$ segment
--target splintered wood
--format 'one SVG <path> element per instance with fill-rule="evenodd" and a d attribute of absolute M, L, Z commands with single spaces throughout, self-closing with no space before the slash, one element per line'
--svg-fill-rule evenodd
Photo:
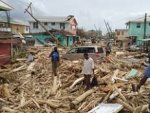
<path fill-rule="evenodd" d="M 5 83 L 5 84 L 0 85 L 0 97 L 9 97 L 10 96 L 10 92 L 8 86 L 9 85 Z"/>
<path fill-rule="evenodd" d="M 50 52 L 50 48 L 46 48 L 35 49 L 35 61 L 27 64 L 25 60 L 17 60 L 14 64 L 6 66 L 6 69 L 0 69 L 0 77 L 3 77 L 4 79 L 0 80 L 0 112 L 3 113 L 65 113 L 86 113 L 100 104 L 103 103 L 115 104 L 115 103 L 123 105 L 123 110 L 119 113 L 142 113 L 147 112 L 148 105 L 147 104 L 150 85 L 147 84 L 141 88 L 140 92 L 132 92 L 132 84 L 136 84 L 139 83 L 140 77 L 135 75 L 135 76 L 131 78 L 128 75 L 133 68 L 139 72 L 145 68 L 141 65 L 145 59 L 144 57 L 140 57 L 140 54 L 133 53 L 119 52 L 116 53 L 116 58 L 114 54 L 113 54 L 105 58 L 101 64 L 95 63 L 95 76 L 98 81 L 98 86 L 94 87 L 87 91 L 85 91 L 84 80 L 84 76 L 81 74 L 82 70 L 83 60 L 71 61 L 61 59 L 57 74 L 60 76 L 55 77 L 53 76 L 51 66 L 51 61 L 48 57 Z M 134 58 L 135 55 L 137 59 L 137 54 L 139 59 L 133 61 L 141 61 L 139 62 L 130 62 L 128 58 Z M 61 49 L 60 54 L 64 53 L 65 49 Z M 9 80 L 8 84 L 5 79 Z"/>

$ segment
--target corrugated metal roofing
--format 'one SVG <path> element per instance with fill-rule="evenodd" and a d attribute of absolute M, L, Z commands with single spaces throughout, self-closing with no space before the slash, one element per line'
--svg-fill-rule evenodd
<path fill-rule="evenodd" d="M 68 21 L 68 17 L 58 17 L 52 16 L 50 17 L 36 17 L 36 19 L 37 19 L 41 22 L 67 22 Z M 30 22 L 34 22 L 36 21 L 32 19 L 30 20 L 28 21 Z"/>
<path fill-rule="evenodd" d="M 100 104 L 96 107 L 94 108 L 90 111 L 87 113 L 118 113 L 120 111 L 122 111 L 120 110 L 124 107 L 122 105 L 115 103 L 117 104 L 106 104 L 102 103 Z"/>
<path fill-rule="evenodd" d="M 128 31 L 128 29 L 115 29 L 115 31 Z"/>
<path fill-rule="evenodd" d="M 24 21 L 10 18 L 10 22 L 11 24 L 22 25 L 29 26 L 29 23 Z M 0 22 L 8 22 L 6 17 L 2 16 L 0 18 Z"/>
<path fill-rule="evenodd" d="M 130 20 L 126 23 L 133 22 L 141 22 L 139 23 L 144 22 L 145 17 L 141 17 L 143 18 L 133 19 L 135 20 Z M 147 22 L 150 22 L 150 16 L 147 16 Z"/>
<path fill-rule="evenodd" d="M 147 39 L 138 39 L 141 41 L 147 42 L 145 41 L 150 41 L 150 38 L 145 38 Z"/>
<path fill-rule="evenodd" d="M 21 20 L 13 19 L 11 19 L 13 20 L 9 22 L 13 24 L 22 25 L 29 26 L 29 23 Z"/>
<path fill-rule="evenodd" d="M 0 1 L 0 11 L 9 11 L 13 9 L 12 7 L 1 0 Z"/>

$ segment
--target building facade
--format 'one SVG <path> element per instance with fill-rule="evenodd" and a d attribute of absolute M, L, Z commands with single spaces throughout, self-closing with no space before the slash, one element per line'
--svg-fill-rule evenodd
<path fill-rule="evenodd" d="M 129 37 L 131 37 L 133 39 L 133 43 L 137 44 L 135 45 L 139 45 L 143 42 L 141 41 L 144 37 L 144 24 L 145 26 L 144 22 L 144 18 L 145 17 L 134 20 L 129 21 L 126 23 L 128 28 L 128 33 Z M 146 37 L 144 38 L 150 38 L 150 17 L 148 16 L 147 15 L 146 28 Z"/>
<path fill-rule="evenodd" d="M 29 26 L 27 25 L 23 25 L 19 24 L 21 25 L 17 24 L 12 24 L 10 25 L 12 33 L 14 34 L 19 33 L 24 34 L 25 33 L 29 33 Z"/>
<path fill-rule="evenodd" d="M 123 38 L 127 38 L 128 36 L 128 30 L 126 29 L 117 29 L 116 28 L 115 33 L 116 40 L 122 40 Z"/>
<path fill-rule="evenodd" d="M 128 48 L 129 39 L 128 38 L 128 30 L 126 29 L 116 29 L 115 32 L 116 43 L 118 47 L 124 49 L 124 50 Z"/>
<path fill-rule="evenodd" d="M 73 46 L 74 42 L 78 41 L 80 37 L 78 36 L 74 36 L 69 33 L 65 31 L 53 30 L 48 31 L 59 41 L 59 44 L 65 47 L 65 46 L 69 47 Z M 50 36 L 47 32 L 42 32 L 38 33 L 30 33 L 27 35 L 32 35 L 36 42 L 35 46 L 36 45 L 39 46 L 37 45 L 43 46 L 41 45 L 45 46 L 43 45 L 48 45 L 48 43 L 55 43 L 54 39 L 53 41 L 51 34 Z"/>
<path fill-rule="evenodd" d="M 25 33 L 29 33 L 29 24 L 27 22 L 19 21 L 21 20 L 16 20 L 11 18 L 8 23 L 8 20 L 5 18 L 7 17 L 0 17 L 0 31 L 8 31 L 13 33 L 14 34 L 18 34 L 19 33 L 24 34 Z"/>
<path fill-rule="evenodd" d="M 68 16 L 66 17 L 36 17 L 43 25 L 47 30 L 54 30 L 52 29 L 57 30 L 63 30 L 68 32 L 75 36 L 77 33 L 77 22 L 74 16 Z M 29 21 L 30 27 L 30 33 L 36 33 L 45 32 L 45 31 L 38 22 L 35 22 L 35 20 L 31 20 Z"/>

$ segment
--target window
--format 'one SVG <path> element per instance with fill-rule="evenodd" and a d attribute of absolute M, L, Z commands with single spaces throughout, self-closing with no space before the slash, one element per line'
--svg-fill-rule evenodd
<path fill-rule="evenodd" d="M 102 50 L 104 49 L 99 47 L 98 49 L 98 53 L 103 53 L 104 51 Z"/>
<path fill-rule="evenodd" d="M 8 27 L 8 23 L 0 23 L 0 27 Z"/>
<path fill-rule="evenodd" d="M 137 23 L 137 28 L 140 28 L 141 26 L 141 24 L 139 23 Z"/>
<path fill-rule="evenodd" d="M 46 22 L 44 22 L 44 25 L 47 26 L 49 24 Z"/>
<path fill-rule="evenodd" d="M 95 48 L 87 48 L 87 52 L 90 53 L 95 53 Z"/>
<path fill-rule="evenodd" d="M 65 29 L 65 23 L 60 23 L 60 29 Z"/>
<path fill-rule="evenodd" d="M 74 25 L 70 28 L 74 30 L 75 28 L 76 30 L 76 26 Z"/>
<path fill-rule="evenodd" d="M 0 27 L 5 27 L 3 23 L 0 23 Z"/>
<path fill-rule="evenodd" d="M 55 24 L 55 22 L 53 22 L 50 24 L 54 26 Z"/>
<path fill-rule="evenodd" d="M 33 28 L 36 29 L 38 29 L 38 22 L 34 22 L 33 24 Z"/>
<path fill-rule="evenodd" d="M 150 27 L 150 22 L 149 25 Z"/>
<path fill-rule="evenodd" d="M 117 31 L 117 35 L 120 35 L 120 33 L 121 32 Z"/>
<path fill-rule="evenodd" d="M 85 47 L 83 48 L 78 48 L 78 52 L 76 53 L 95 53 L 95 48 L 93 47 Z"/>
<path fill-rule="evenodd" d="M 122 35 L 124 35 L 124 32 L 122 30 Z"/>
<path fill-rule="evenodd" d="M 26 27 L 26 31 L 29 31 L 29 27 Z"/>
<path fill-rule="evenodd" d="M 74 48 L 69 51 L 68 54 L 77 53 L 95 53 L 95 48 L 93 47 L 82 47 L 78 48 Z"/>
<path fill-rule="evenodd" d="M 78 48 L 74 48 L 72 49 L 67 53 L 69 54 L 73 53 L 77 53 Z"/>

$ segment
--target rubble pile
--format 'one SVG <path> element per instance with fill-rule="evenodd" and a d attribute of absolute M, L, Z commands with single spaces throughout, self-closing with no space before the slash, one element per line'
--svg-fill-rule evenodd
<path fill-rule="evenodd" d="M 5 69 L 0 69 L 0 76 L 5 79 L 9 80 L 9 83 L 5 82 L 0 84 L 0 112 L 5 113 L 85 113 L 95 107 L 100 103 L 119 103 L 124 107 L 121 113 L 143 113 L 147 111 L 147 105 L 149 90 L 149 85 L 147 84 L 141 88 L 140 92 L 133 92 L 135 84 L 138 83 L 142 75 L 144 68 L 143 63 L 145 59 L 144 54 L 139 55 L 130 53 L 124 53 L 124 56 L 112 54 L 104 59 L 104 60 L 101 64 L 96 63 L 95 75 L 98 80 L 98 86 L 86 91 L 85 90 L 83 83 L 82 66 L 83 62 L 82 60 L 74 61 L 70 61 L 61 59 L 61 62 L 59 67 L 58 72 L 59 77 L 52 77 L 51 63 L 49 57 L 48 59 L 50 49 L 43 49 L 36 52 L 35 57 L 36 57 L 35 61 L 29 64 L 24 61 L 20 60 L 14 64 L 6 66 Z"/>

